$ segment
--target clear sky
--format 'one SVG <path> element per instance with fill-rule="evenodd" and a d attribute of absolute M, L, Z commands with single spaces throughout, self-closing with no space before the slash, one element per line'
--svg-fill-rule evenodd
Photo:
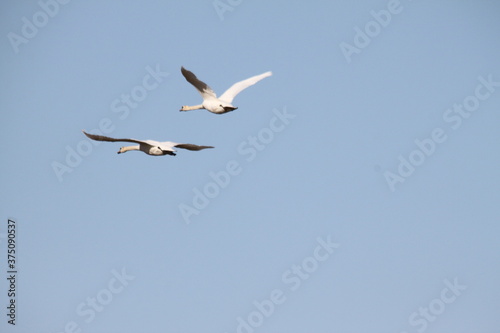
<path fill-rule="evenodd" d="M 500 156 L 498 148 L 500 112 L 500 4 L 496 1 L 274 1 L 223 0 L 169 1 L 7 1 L 0 4 L 0 119 L 2 140 L 0 227 L 0 332 L 95 332 L 291 332 L 395 333 L 434 332 L 498 332 L 500 300 Z M 183 65 L 220 93 L 237 81 L 271 70 L 274 74 L 242 92 L 234 101 L 237 110 L 220 116 L 204 110 L 179 112 L 180 106 L 201 104 L 201 97 L 179 72 Z M 117 155 L 121 143 L 91 143 L 80 130 L 116 137 L 170 141 L 216 146 L 199 152 L 179 149 L 177 156 L 152 157 L 138 151 Z M 8 219 L 15 221 L 15 278 L 7 273 Z M 8 323 L 11 301 L 15 302 L 15 326 Z M 8 296 L 12 281 L 16 296 Z"/>

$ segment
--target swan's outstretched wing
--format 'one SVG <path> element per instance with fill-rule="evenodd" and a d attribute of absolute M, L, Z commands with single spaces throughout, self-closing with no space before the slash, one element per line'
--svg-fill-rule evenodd
<path fill-rule="evenodd" d="M 253 85 L 263 79 L 272 75 L 272 72 L 268 72 L 254 76 L 245 80 L 238 82 L 234 84 L 219 97 L 220 100 L 230 103 L 232 103 L 233 100 L 235 96 L 243 90 L 252 85 Z"/>
<path fill-rule="evenodd" d="M 183 67 L 181 67 L 181 71 L 186 80 L 190 83 L 198 90 L 204 100 L 207 96 L 216 98 L 216 95 L 214 91 L 205 83 L 198 79 L 195 75 L 195 74 L 188 70 L 187 70 Z"/>
<path fill-rule="evenodd" d="M 211 148 L 215 148 L 212 146 L 201 146 L 193 144 L 175 144 L 174 147 L 190 150 L 194 151 L 198 151 L 204 149 Z"/>
<path fill-rule="evenodd" d="M 141 144 L 148 144 L 147 142 L 139 140 L 133 139 L 117 139 L 109 137 L 98 135 L 86 133 L 84 130 L 81 131 L 88 137 L 93 140 L 99 141 L 114 142 L 129 142 Z"/>

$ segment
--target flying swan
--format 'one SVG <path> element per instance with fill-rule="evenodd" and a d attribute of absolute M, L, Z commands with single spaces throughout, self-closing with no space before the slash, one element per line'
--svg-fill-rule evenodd
<path fill-rule="evenodd" d="M 88 137 L 93 140 L 99 141 L 116 142 L 128 142 L 137 143 L 138 145 L 129 146 L 121 147 L 117 153 L 118 154 L 133 150 L 139 150 L 149 155 L 158 156 L 166 155 L 170 155 L 174 156 L 176 155 L 174 147 L 184 149 L 197 151 L 208 148 L 215 148 L 211 146 L 202 146 L 191 144 L 186 144 L 170 142 L 168 141 L 164 142 L 160 142 L 152 140 L 121 139 L 117 139 L 99 135 L 90 134 L 82 130 L 83 133 Z"/>
<path fill-rule="evenodd" d="M 272 75 L 271 71 L 258 75 L 252 77 L 234 84 L 228 89 L 218 98 L 213 90 L 205 83 L 199 80 L 191 71 L 187 70 L 183 67 L 181 67 L 181 71 L 186 80 L 196 88 L 203 98 L 203 104 L 192 106 L 182 106 L 181 111 L 185 111 L 201 109 L 205 109 L 213 113 L 220 114 L 226 113 L 234 110 L 238 108 L 231 104 L 236 95 L 245 89 L 263 79 Z"/>

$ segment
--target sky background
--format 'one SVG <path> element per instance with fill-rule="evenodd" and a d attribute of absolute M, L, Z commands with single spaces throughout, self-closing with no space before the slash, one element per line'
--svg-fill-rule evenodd
<path fill-rule="evenodd" d="M 7 1 L 0 4 L 0 108 L 1 140 L 0 269 L 1 332 L 248 332 L 395 332 L 499 333 L 500 321 L 500 219 L 499 198 L 500 84 L 487 88 L 478 78 L 500 82 L 500 4 L 496 1 L 401 1 L 397 7 L 390 1 L 218 1 L 219 13 L 211 0 L 181 1 L 75 1 L 51 7 L 53 18 L 46 15 L 38 1 Z M 244 91 L 233 100 L 238 110 L 220 116 L 204 110 L 179 112 L 180 106 L 201 104 L 201 97 L 179 72 L 183 65 L 220 94 L 235 82 L 271 70 L 274 74 Z M 104 121 L 109 136 L 211 145 L 216 148 L 195 152 L 179 149 L 177 156 L 152 157 L 137 151 L 116 155 L 121 143 L 90 144 L 80 130 L 94 131 Z M 6 219 L 17 220 L 16 327 L 7 324 Z M 161 71 L 157 84 L 125 115 L 120 96 L 138 92 L 150 70 Z M 415 140 L 428 141 L 436 127 L 446 136 L 427 157 L 420 152 Z M 448 112 L 457 104 L 474 101 L 477 90 L 484 96 L 468 119 Z M 399 165 L 412 156 L 420 165 L 391 187 L 385 176 L 398 175 Z M 35 15 L 40 27 L 18 46 L 11 41 Z M 239 168 L 223 186 L 215 185 L 210 173 L 222 173 L 230 161 Z M 280 302 L 264 316 L 254 302 L 268 305 L 272 292 L 281 293 Z M 383 28 L 372 16 L 389 7 L 396 10 Z M 194 207 L 197 191 L 210 193 L 203 206 Z M 366 27 L 372 29 L 365 46 L 356 35 Z M 328 254 L 317 239 L 340 244 Z M 251 137 L 257 138 L 260 148 L 250 160 Z M 182 216 L 181 206 L 198 210 L 187 219 Z M 357 52 L 346 56 L 340 46 L 357 46 Z M 68 151 L 83 151 L 67 165 Z M 128 278 L 121 282 L 114 276 L 122 271 Z M 54 164 L 68 168 L 58 176 Z M 271 131 L 271 124 L 279 124 L 280 131 Z M 283 123 L 276 114 L 289 114 Z M 462 287 L 453 293 L 448 284 Z"/>

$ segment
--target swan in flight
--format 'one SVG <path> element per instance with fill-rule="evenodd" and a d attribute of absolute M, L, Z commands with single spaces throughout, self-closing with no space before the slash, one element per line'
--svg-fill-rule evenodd
<path fill-rule="evenodd" d="M 187 70 L 183 67 L 181 67 L 181 71 L 186 80 L 196 88 L 203 98 L 203 103 L 195 106 L 182 106 L 181 111 L 185 111 L 201 109 L 205 109 L 213 113 L 220 114 L 226 113 L 234 110 L 238 108 L 231 104 L 236 95 L 245 89 L 263 79 L 272 75 L 271 71 L 258 75 L 252 77 L 234 84 L 228 89 L 218 98 L 213 90 L 205 83 L 199 80 L 191 71 Z"/>
<path fill-rule="evenodd" d="M 124 142 L 128 142 L 137 143 L 138 145 L 129 146 L 121 147 L 117 153 L 118 154 L 133 150 L 139 150 L 149 155 L 158 156 L 166 155 L 170 155 L 174 156 L 176 155 L 174 147 L 184 149 L 197 151 L 208 148 L 215 148 L 211 146 L 202 146 L 191 144 L 186 144 L 170 142 L 168 141 L 164 142 L 160 142 L 152 140 L 121 139 L 117 139 L 99 135 L 90 134 L 82 130 L 83 133 L 88 137 L 93 140 L 100 141 L 115 142 L 119 141 Z"/>

